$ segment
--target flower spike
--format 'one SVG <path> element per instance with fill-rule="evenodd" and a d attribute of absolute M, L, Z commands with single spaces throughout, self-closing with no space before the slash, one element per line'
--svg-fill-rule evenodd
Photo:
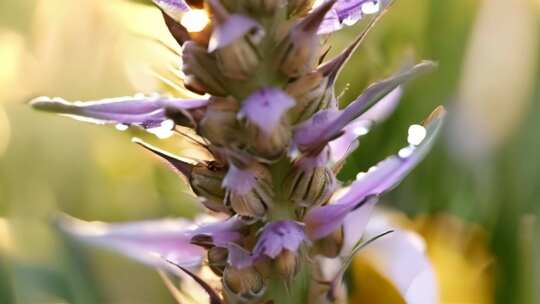
<path fill-rule="evenodd" d="M 186 100 L 179 97 L 154 95 L 115 98 L 89 102 L 70 102 L 57 98 L 40 97 L 32 101 L 33 108 L 100 124 L 114 124 L 120 131 L 134 125 L 162 137 L 180 134 L 190 139 L 188 143 L 204 149 L 210 159 L 179 157 L 137 139 L 133 141 L 162 159 L 187 181 L 195 199 L 208 209 L 209 215 L 192 221 L 172 219 L 119 224 L 92 223 L 63 216 L 57 223 L 62 231 L 83 242 L 115 251 L 157 269 L 178 301 L 192 303 L 209 299 L 211 304 L 256 303 L 311 303 L 347 302 L 341 278 L 363 238 L 371 238 L 391 229 L 397 232 L 362 249 L 358 254 L 392 282 L 406 303 L 434 304 L 437 291 L 430 265 L 422 249 L 415 247 L 408 234 L 398 229 L 378 226 L 376 205 L 382 195 L 393 189 L 427 154 L 442 124 L 444 110 L 440 107 L 421 124 L 412 125 L 408 131 L 408 145 L 347 184 L 338 180 L 339 172 L 346 159 L 359 145 L 360 138 L 389 116 L 398 105 L 406 83 L 418 75 L 432 69 L 436 64 L 424 60 L 370 86 L 345 107 L 340 109 L 335 90 L 336 79 L 347 62 L 391 4 L 392 0 L 152 0 L 161 12 L 169 32 L 182 48 L 181 53 L 168 49 L 181 57 L 182 66 L 167 69 L 183 87 L 156 73 L 157 77 L 177 94 L 187 89 L 202 96 Z M 325 61 L 331 47 L 327 34 L 355 23 L 367 15 L 373 15 L 362 31 L 333 59 Z M 192 295 L 189 287 L 176 288 L 172 280 L 174 275 L 191 283 L 192 279 L 204 289 L 202 296 Z M 427 290 L 423 295 L 418 293 L 419 287 Z"/>

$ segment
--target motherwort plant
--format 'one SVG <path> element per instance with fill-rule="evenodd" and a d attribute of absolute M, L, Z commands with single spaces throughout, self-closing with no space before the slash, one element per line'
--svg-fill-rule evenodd
<path fill-rule="evenodd" d="M 367 240 L 363 233 L 373 208 L 380 196 L 394 188 L 424 157 L 432 145 L 441 125 L 445 110 L 438 108 L 421 123 L 410 126 L 407 146 L 358 176 L 352 183 L 342 183 L 335 178 L 345 160 L 358 146 L 358 138 L 388 116 L 398 103 L 404 83 L 421 73 L 432 70 L 434 63 L 420 62 L 370 86 L 345 108 L 339 107 L 334 88 L 336 78 L 368 31 L 391 3 L 384 0 L 332 0 L 315 2 L 311 0 L 153 0 L 163 14 L 167 28 L 182 48 L 182 86 L 201 96 L 195 99 L 178 98 L 169 94 L 115 98 L 91 102 L 70 102 L 57 98 L 40 97 L 31 102 L 34 108 L 100 124 L 113 124 L 121 128 L 136 126 L 161 135 L 189 127 L 197 133 L 199 143 L 214 157 L 209 161 L 184 159 L 140 141 L 136 142 L 168 162 L 189 184 L 210 215 L 194 222 L 183 220 L 162 220 L 125 224 L 90 223 L 70 218 L 61 221 L 61 226 L 72 235 L 89 243 L 109 248 L 164 271 L 169 283 L 172 275 L 188 275 L 204 288 L 208 298 L 197 298 L 200 302 L 225 303 L 331 303 L 344 301 L 342 278 L 353 255 L 383 234 Z M 343 27 L 353 25 L 367 14 L 371 20 L 366 29 L 334 58 L 327 59 L 326 38 Z M 413 281 L 427 266 L 411 257 L 409 265 L 388 268 L 405 300 Z"/>

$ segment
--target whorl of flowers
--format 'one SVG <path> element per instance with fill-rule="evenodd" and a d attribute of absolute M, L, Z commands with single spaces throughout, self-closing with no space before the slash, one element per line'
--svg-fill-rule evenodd
<path fill-rule="evenodd" d="M 407 146 L 360 175 L 351 184 L 343 184 L 335 178 L 347 156 L 357 148 L 359 137 L 388 116 L 397 105 L 405 82 L 433 68 L 434 63 L 424 62 L 405 68 L 394 75 L 370 86 L 345 108 L 339 108 L 333 87 L 338 74 L 365 36 L 367 29 L 334 59 L 325 60 L 327 49 L 323 42 L 328 35 L 369 15 L 372 20 L 369 29 L 390 3 L 383 0 L 335 0 L 315 2 L 311 0 L 208 0 L 204 1 L 154 0 L 175 40 L 182 46 L 182 71 L 185 88 L 201 95 L 195 99 L 185 99 L 167 95 L 124 97 L 91 102 L 67 102 L 61 99 L 41 97 L 32 102 L 33 107 L 83 120 L 122 127 L 136 126 L 163 136 L 163 131 L 173 131 L 179 126 L 193 128 L 213 157 L 212 162 L 186 160 L 137 140 L 137 142 L 166 161 L 189 182 L 193 191 L 214 218 L 191 223 L 185 220 L 167 220 L 122 224 L 89 223 L 69 218 L 60 223 L 65 230 L 84 241 L 113 249 L 152 266 L 178 274 L 185 272 L 205 288 L 211 303 L 327 303 L 338 301 L 342 276 L 352 257 L 361 247 L 361 239 L 370 214 L 379 197 L 394 188 L 428 152 L 441 125 L 444 109 L 438 109 L 421 124 L 410 126 Z M 407 290 L 416 274 L 423 269 L 409 269 L 406 276 L 397 276 L 397 285 L 407 300 Z M 190 29 L 184 18 L 196 18 L 201 11 L 209 14 L 211 22 Z M 200 267 L 211 269 L 219 278 L 219 286 L 198 276 Z M 339 266 L 329 278 L 325 262 Z"/>

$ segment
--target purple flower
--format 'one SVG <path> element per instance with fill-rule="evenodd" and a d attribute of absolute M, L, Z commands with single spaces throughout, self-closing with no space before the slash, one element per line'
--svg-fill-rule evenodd
<path fill-rule="evenodd" d="M 281 121 L 283 116 L 288 110 L 294 106 L 295 100 L 279 89 L 271 88 L 266 88 L 258 91 L 248 97 L 244 102 L 242 108 L 239 113 L 239 117 L 245 117 L 252 123 L 260 128 L 265 133 L 272 133 L 277 128 Z"/>
<path fill-rule="evenodd" d="M 346 26 L 351 26 L 355 24 L 366 15 L 378 13 L 383 8 L 388 5 L 389 1 L 383 0 L 337 0 L 330 11 L 326 15 L 322 24 L 319 29 L 319 34 L 328 34 L 339 30 Z"/>
<path fill-rule="evenodd" d="M 209 0 L 206 9 L 212 22 L 203 33 L 192 35 L 180 24 L 182 15 L 189 11 L 188 1 L 153 0 L 163 12 L 167 27 L 183 48 L 183 82 L 176 84 L 201 95 L 195 99 L 182 99 L 158 95 L 115 98 L 89 102 L 69 102 L 56 98 L 40 97 L 31 102 L 34 108 L 100 124 L 115 124 L 119 130 L 136 125 L 160 136 L 186 136 L 209 153 L 210 159 L 194 159 L 191 155 L 178 156 L 137 139 L 133 141 L 163 160 L 188 183 L 199 201 L 210 210 L 211 215 L 191 221 L 177 219 L 118 224 L 91 223 L 63 216 L 58 223 L 62 230 L 83 242 L 113 250 L 153 267 L 178 275 L 187 274 L 208 293 L 211 303 L 298 302 L 308 298 L 317 299 L 321 294 L 305 286 L 322 285 L 324 301 L 335 299 L 335 292 L 354 254 L 377 255 L 377 268 L 392 280 L 407 303 L 435 303 L 436 289 L 433 284 L 433 274 L 422 250 L 416 247 L 404 231 L 396 231 L 388 236 L 383 230 L 373 234 L 371 218 L 379 198 L 397 186 L 427 154 L 440 130 L 445 112 L 440 107 L 421 124 L 412 125 L 407 136 L 408 145 L 363 173 L 350 184 L 339 182 L 336 176 L 347 156 L 360 146 L 359 138 L 390 116 L 398 104 L 406 83 L 420 74 L 432 70 L 435 64 L 428 61 L 403 69 L 394 75 L 371 85 L 346 107 L 339 108 L 334 89 L 335 82 L 342 69 L 389 3 L 383 0 L 330 0 L 316 7 L 308 7 L 309 1 L 250 1 L 244 2 Z M 321 33 L 329 33 L 356 22 L 365 15 L 376 13 L 377 17 L 352 43 L 333 59 L 322 63 L 324 56 Z M 219 277 L 223 298 L 198 275 L 208 268 Z M 337 265 L 337 271 L 329 277 L 324 271 L 331 264 Z M 198 136 L 186 135 L 179 126 L 191 128 Z M 428 293 L 418 293 L 420 285 L 430 289 Z"/>
<path fill-rule="evenodd" d="M 170 119 L 167 116 L 167 111 L 173 112 L 177 111 L 189 115 L 190 112 L 202 109 L 206 107 L 208 103 L 208 99 L 196 99 L 186 100 L 182 99 L 161 97 L 157 96 L 147 96 L 123 97 L 86 102 L 68 102 L 60 98 L 39 97 L 31 101 L 31 104 L 34 108 L 45 111 L 54 112 L 80 120 L 100 124 L 115 124 L 127 126 L 132 125 L 138 126 L 148 129 L 160 127 L 166 121 Z"/>

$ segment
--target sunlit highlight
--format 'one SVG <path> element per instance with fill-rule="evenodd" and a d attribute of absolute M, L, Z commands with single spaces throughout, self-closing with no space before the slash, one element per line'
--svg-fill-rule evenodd
<path fill-rule="evenodd" d="M 185 13 L 182 17 L 180 21 L 181 25 L 185 27 L 188 32 L 200 32 L 209 24 L 210 20 L 208 14 L 205 10 L 198 9 L 194 9 Z"/>

